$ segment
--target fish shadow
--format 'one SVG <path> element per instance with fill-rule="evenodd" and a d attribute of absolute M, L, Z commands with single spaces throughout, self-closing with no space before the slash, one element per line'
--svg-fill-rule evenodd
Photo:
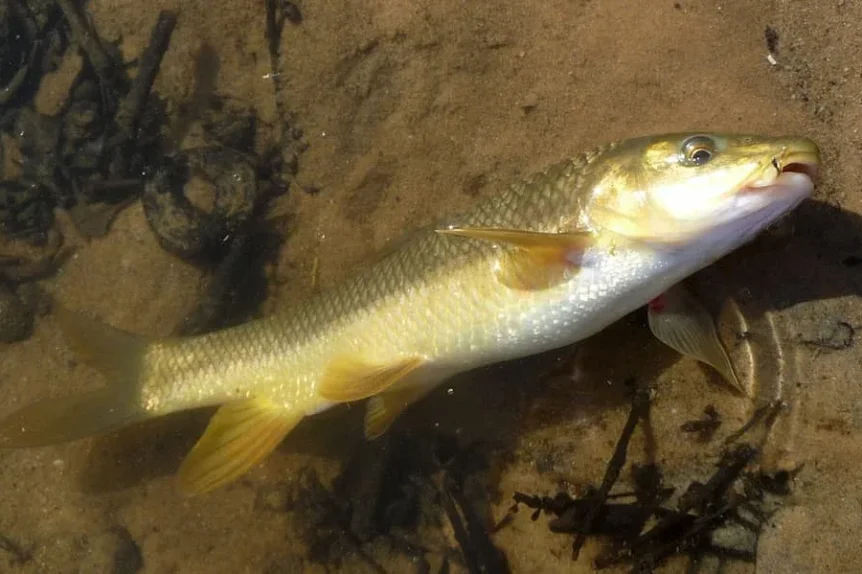
<path fill-rule="evenodd" d="M 472 371 L 452 379 L 412 407 L 395 422 L 390 433 L 427 428 L 461 437 L 465 441 L 486 441 L 508 450 L 525 432 L 571 420 L 587 413 L 617 409 L 630 403 L 630 380 L 653 381 L 681 357 L 651 337 L 643 309 L 632 313 L 579 345 Z M 745 312 L 755 316 L 807 302 L 862 294 L 862 216 L 818 200 L 809 200 L 798 207 L 783 224 L 795 230 L 789 237 L 768 234 L 729 255 L 692 278 L 710 301 L 721 301 L 729 297 L 744 301 Z M 173 473 L 204 429 L 214 409 L 200 409 L 144 423 L 95 439 L 82 480 L 83 489 L 92 492 L 116 491 Z M 365 441 L 362 430 L 364 404 L 343 405 L 304 420 L 277 449 L 281 454 L 298 453 L 348 460 Z M 563 381 L 579 367 L 589 374 L 569 383 Z M 526 416 L 540 397 L 544 406 L 540 416 Z M 576 351 L 586 345 L 590 350 L 589 357 L 576 362 Z M 711 381 L 720 381 L 713 373 Z"/>
<path fill-rule="evenodd" d="M 720 275 L 725 297 L 732 296 L 746 304 L 746 311 L 756 316 L 766 312 L 787 309 L 801 303 L 850 296 L 862 296 L 862 216 L 819 200 L 810 200 L 803 203 L 787 217 L 781 229 L 792 230 L 792 234 L 775 236 L 767 233 L 758 240 L 730 254 L 699 275 Z"/>

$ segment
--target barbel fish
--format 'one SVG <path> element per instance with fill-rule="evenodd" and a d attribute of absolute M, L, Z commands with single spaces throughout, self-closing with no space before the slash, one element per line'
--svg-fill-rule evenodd
<path fill-rule="evenodd" d="M 272 316 L 204 335 L 153 340 L 104 325 L 59 306 L 54 314 L 75 352 L 103 373 L 109 384 L 88 393 L 49 399 L 21 408 L 0 422 L 0 447 L 32 447 L 81 438 L 170 413 L 207 406 L 221 405 L 179 469 L 180 486 L 189 494 L 204 492 L 234 480 L 267 456 L 299 421 L 337 404 L 368 399 L 364 432 L 369 439 L 383 434 L 398 416 L 436 386 L 460 372 L 573 344 L 590 336 L 671 289 L 682 280 L 739 247 L 812 194 L 820 157 L 817 145 L 808 138 L 684 133 L 636 138 L 602 146 L 552 166 L 480 203 L 473 211 L 417 231 L 346 280 Z M 715 343 L 715 337 L 692 335 L 696 320 L 682 321 L 684 333 L 675 333 L 673 321 L 654 322 L 654 330 L 664 341 L 693 356 L 722 358 L 713 350 L 697 348 Z"/>

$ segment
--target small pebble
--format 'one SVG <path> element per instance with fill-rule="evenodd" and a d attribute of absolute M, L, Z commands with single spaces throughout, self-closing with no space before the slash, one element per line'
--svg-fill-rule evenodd
<path fill-rule="evenodd" d="M 531 92 L 526 95 L 522 101 L 521 106 L 522 110 L 526 113 L 533 111 L 538 105 L 538 98 L 535 93 Z"/>

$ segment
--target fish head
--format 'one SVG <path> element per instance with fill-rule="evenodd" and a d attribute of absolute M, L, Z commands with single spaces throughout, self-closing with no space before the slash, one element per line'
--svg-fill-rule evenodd
<path fill-rule="evenodd" d="M 815 179 L 820 166 L 820 153 L 817 145 L 806 137 L 774 137 L 726 134 L 684 133 L 632 139 L 610 148 L 599 172 L 594 174 L 590 196 L 583 212 L 585 219 L 581 223 L 597 231 L 609 231 L 618 237 L 658 245 L 677 246 L 715 242 L 732 235 L 735 245 L 746 242 L 813 193 Z"/>

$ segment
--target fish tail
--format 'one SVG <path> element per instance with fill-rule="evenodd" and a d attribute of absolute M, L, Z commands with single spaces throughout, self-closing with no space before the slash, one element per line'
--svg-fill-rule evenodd
<path fill-rule="evenodd" d="M 152 416 L 139 406 L 139 376 L 141 361 L 149 341 L 144 338 L 106 325 L 56 305 L 54 311 L 54 317 L 72 348 L 81 359 L 101 371 L 109 382 L 107 386 L 84 393 L 42 400 L 12 413 L 0 422 L 0 447 L 14 448 L 35 447 L 61 443 L 111 431 Z"/>

